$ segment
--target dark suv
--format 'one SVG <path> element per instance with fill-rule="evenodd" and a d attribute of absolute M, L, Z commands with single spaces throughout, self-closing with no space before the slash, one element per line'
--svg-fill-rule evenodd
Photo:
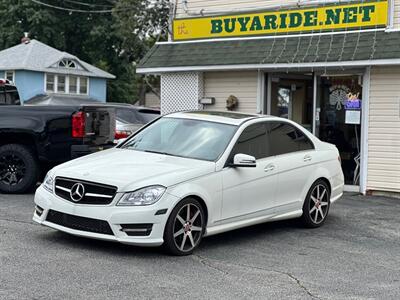
<path fill-rule="evenodd" d="M 19 94 L 17 89 L 16 86 L 12 84 L 13 83 L 6 79 L 0 79 L 0 105 L 19 105 L 21 104 Z"/>

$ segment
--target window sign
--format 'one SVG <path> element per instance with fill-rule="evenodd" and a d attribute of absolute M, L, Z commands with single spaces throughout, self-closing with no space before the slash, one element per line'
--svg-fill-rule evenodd
<path fill-rule="evenodd" d="M 345 117 L 345 123 L 348 124 L 355 124 L 357 125 L 361 123 L 361 111 L 359 110 L 346 110 Z"/>
<path fill-rule="evenodd" d="M 359 98 L 359 93 L 355 94 L 349 93 L 348 95 L 347 93 L 347 98 L 345 101 L 345 109 L 348 110 L 361 110 L 361 101 Z"/>
<path fill-rule="evenodd" d="M 327 31 L 349 29 L 358 30 L 362 28 L 368 28 L 385 27 L 388 22 L 388 0 L 382 0 L 380 1 L 359 1 L 361 3 L 324 5 L 318 7 L 254 13 L 232 15 L 177 19 L 173 20 L 173 37 L 174 41 L 185 40 L 248 36 L 280 34 L 300 32 Z"/>

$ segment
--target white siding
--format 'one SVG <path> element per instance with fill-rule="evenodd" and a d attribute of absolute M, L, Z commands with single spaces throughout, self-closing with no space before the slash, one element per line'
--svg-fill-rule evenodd
<path fill-rule="evenodd" d="M 160 107 L 160 98 L 158 96 L 151 92 L 147 93 L 146 92 L 145 99 L 145 106 L 150 107 Z"/>
<path fill-rule="evenodd" d="M 378 68 L 373 68 L 371 72 L 371 77 L 369 115 L 368 165 L 367 190 L 378 190 L 400 192 L 400 67 L 382 67 Z"/>
<path fill-rule="evenodd" d="M 256 113 L 257 109 L 257 95 L 258 75 L 256 71 L 242 71 L 238 72 L 212 72 L 204 73 L 204 97 L 214 97 L 217 102 L 213 105 L 206 105 L 204 109 L 207 110 L 226 110 L 226 100 L 230 95 L 234 95 L 239 99 L 239 103 L 237 111 L 248 113 Z"/>
<path fill-rule="evenodd" d="M 394 9 L 394 19 L 393 17 L 394 24 L 394 28 L 398 29 L 399 27 L 400 29 L 400 0 L 395 0 Z"/>
<path fill-rule="evenodd" d="M 190 11 L 195 12 L 199 12 L 203 9 L 206 13 L 210 11 L 238 11 L 250 9 L 258 9 L 263 10 L 274 9 L 278 8 L 282 5 L 288 6 L 292 6 L 296 7 L 297 3 L 306 3 L 308 0 L 288 0 L 284 1 L 278 0 L 266 0 L 262 1 L 258 0 L 251 0 L 247 1 L 243 0 L 188 0 L 188 7 Z M 392 0 L 395 1 L 394 21 L 394 28 L 400 28 L 400 0 Z M 182 5 L 182 0 L 177 0 L 176 18 L 183 18 L 190 17 L 185 13 L 183 3 Z M 310 2 L 315 3 L 315 0 L 311 0 Z M 326 2 L 332 2 L 331 0 L 327 0 Z M 174 2 L 175 0 L 170 0 Z"/>

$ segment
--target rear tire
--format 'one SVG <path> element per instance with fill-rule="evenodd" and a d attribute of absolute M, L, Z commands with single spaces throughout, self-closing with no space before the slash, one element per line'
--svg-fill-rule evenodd
<path fill-rule="evenodd" d="M 164 246 L 170 254 L 178 256 L 190 255 L 197 248 L 201 241 L 204 233 L 206 224 L 205 215 L 202 205 L 195 199 L 191 198 L 187 198 L 178 203 L 169 216 L 164 233 Z"/>
<path fill-rule="evenodd" d="M 39 171 L 39 167 L 35 156 L 28 146 L 17 144 L 8 144 L 0 147 L 0 193 L 23 193 L 33 189 L 37 182 Z"/>
<path fill-rule="evenodd" d="M 309 228 L 316 228 L 322 226 L 325 222 L 329 212 L 330 204 L 330 190 L 328 184 L 323 180 L 319 179 L 312 185 L 308 193 L 304 202 L 303 209 L 303 214 L 301 220 L 304 225 Z"/>

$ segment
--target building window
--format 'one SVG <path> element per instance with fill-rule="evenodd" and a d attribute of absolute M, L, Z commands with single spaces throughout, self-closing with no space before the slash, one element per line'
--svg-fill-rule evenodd
<path fill-rule="evenodd" d="M 5 79 L 6 79 L 13 82 L 15 81 L 15 72 L 13 71 L 6 71 L 5 74 Z"/>
<path fill-rule="evenodd" d="M 64 76 L 58 75 L 57 78 L 57 92 L 60 93 L 65 93 L 66 91 L 66 76 Z"/>
<path fill-rule="evenodd" d="M 46 91 L 51 92 L 55 92 L 55 76 L 53 75 L 48 74 L 46 77 Z"/>
<path fill-rule="evenodd" d="M 52 93 L 56 93 L 82 95 L 88 95 L 88 77 L 83 77 L 72 75 L 64 75 L 46 74 L 45 79 L 46 79 L 46 83 L 45 87 L 47 92 Z"/>
<path fill-rule="evenodd" d="M 87 94 L 87 78 L 81 77 L 80 80 L 80 89 L 79 87 L 80 94 Z"/>
<path fill-rule="evenodd" d="M 59 67 L 64 68 L 70 68 L 75 69 L 76 67 L 76 63 L 72 60 L 71 60 L 64 59 L 59 62 Z"/>
<path fill-rule="evenodd" d="M 69 76 L 69 93 L 72 94 L 78 94 L 78 77 L 76 76 Z"/>

